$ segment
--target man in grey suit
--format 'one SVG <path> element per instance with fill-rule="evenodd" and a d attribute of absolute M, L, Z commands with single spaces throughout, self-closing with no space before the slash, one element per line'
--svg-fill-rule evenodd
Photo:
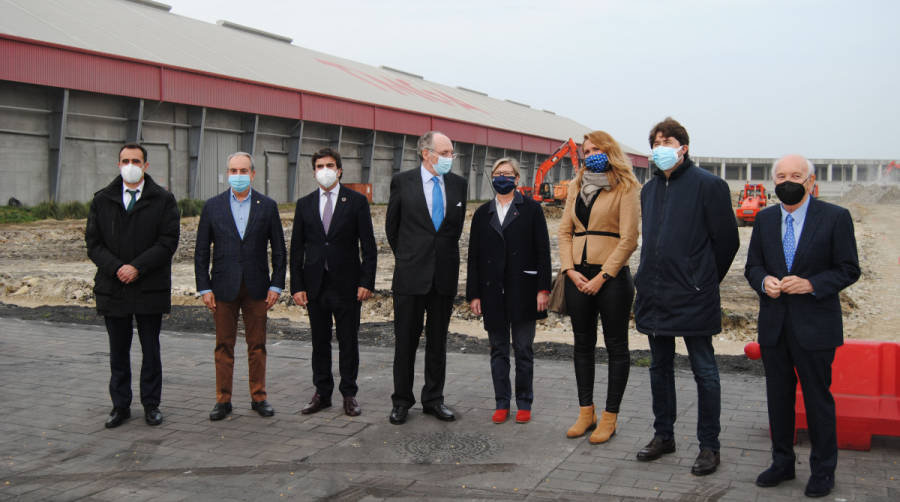
<path fill-rule="evenodd" d="M 409 408 L 415 403 L 413 389 L 415 356 L 424 323 L 426 340 L 425 361 L 425 383 L 421 395 L 423 411 L 445 421 L 452 421 L 456 416 L 443 404 L 443 390 L 446 368 L 446 341 L 453 301 L 457 292 L 460 257 L 459 240 L 465 219 L 467 192 L 467 183 L 465 179 L 450 172 L 455 155 L 450 137 L 436 131 L 429 131 L 418 140 L 417 150 L 421 163 L 419 168 L 399 173 L 392 178 L 386 221 L 386 234 L 395 258 L 393 281 L 395 347 L 393 408 L 389 418 L 394 425 L 406 422 Z M 423 322 L 427 311 L 427 323 Z"/>
<path fill-rule="evenodd" d="M 248 350 L 251 408 L 266 418 L 275 414 L 268 401 L 265 385 L 267 312 L 277 301 L 285 285 L 286 265 L 286 248 L 278 208 L 275 201 L 251 189 L 255 171 L 250 153 L 235 152 L 227 160 L 228 190 L 206 201 L 198 225 L 195 253 L 195 272 L 197 288 L 205 304 L 214 315 L 216 330 L 215 364 L 216 370 L 216 403 L 209 416 L 211 420 L 221 420 L 231 413 L 232 379 L 238 314 L 243 314 Z M 268 247 L 271 247 L 272 274 L 270 279 L 268 261 Z M 211 276 L 210 271 L 210 248 L 213 244 Z"/>

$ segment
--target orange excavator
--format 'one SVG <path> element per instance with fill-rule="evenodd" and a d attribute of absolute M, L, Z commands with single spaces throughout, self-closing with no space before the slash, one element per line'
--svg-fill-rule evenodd
<path fill-rule="evenodd" d="M 570 138 L 565 142 L 548 158 L 541 164 L 535 174 L 534 187 L 523 186 L 518 189 L 523 195 L 532 197 L 535 201 L 553 204 L 561 204 L 565 203 L 567 196 L 567 186 L 570 180 L 563 180 L 555 186 L 548 182 L 543 181 L 545 176 L 549 171 L 553 167 L 564 159 L 567 155 L 571 158 L 572 166 L 577 169 L 579 165 L 578 148 L 574 140 Z"/>
<path fill-rule="evenodd" d="M 757 213 L 766 206 L 769 198 L 765 192 L 765 188 L 763 184 L 749 184 L 748 182 L 740 193 L 738 206 L 735 211 L 737 223 L 740 226 L 752 224 L 755 220 Z"/>
<path fill-rule="evenodd" d="M 897 161 L 891 161 L 886 167 L 884 173 L 884 179 L 893 180 L 892 176 L 899 177 L 898 174 L 900 174 L 900 163 Z"/>

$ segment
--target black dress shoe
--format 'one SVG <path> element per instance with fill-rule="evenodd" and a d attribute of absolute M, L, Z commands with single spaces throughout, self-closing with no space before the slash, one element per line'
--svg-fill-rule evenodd
<path fill-rule="evenodd" d="M 423 405 L 423 412 L 434 416 L 440 420 L 445 421 L 455 421 L 455 416 L 452 411 L 448 408 L 442 403 L 432 405 Z"/>
<path fill-rule="evenodd" d="M 130 409 L 126 408 L 113 408 L 108 417 L 105 423 L 105 428 L 113 428 L 117 427 L 123 423 L 130 418 Z"/>
<path fill-rule="evenodd" d="M 662 455 L 674 452 L 676 448 L 674 439 L 665 440 L 660 437 L 654 437 L 646 446 L 637 453 L 637 459 L 640 461 L 652 461 L 661 457 Z"/>
<path fill-rule="evenodd" d="M 157 406 L 149 406 L 145 408 L 145 421 L 148 425 L 153 426 L 160 425 L 163 421 L 163 416 L 161 412 Z"/>
<path fill-rule="evenodd" d="M 312 414 L 322 410 L 323 409 L 331 407 L 332 404 L 330 398 L 328 399 L 323 398 L 317 391 L 313 396 L 310 401 L 301 411 L 302 414 Z"/>
<path fill-rule="evenodd" d="M 814 498 L 826 496 L 830 493 L 834 486 L 834 480 L 833 476 L 823 476 L 814 474 L 809 479 L 804 492 L 805 496 Z"/>
<path fill-rule="evenodd" d="M 720 453 L 709 449 L 702 449 L 698 455 L 691 469 L 691 473 L 697 476 L 702 476 L 714 473 L 720 463 Z"/>
<path fill-rule="evenodd" d="M 398 405 L 393 407 L 392 411 L 389 417 L 390 423 L 397 425 L 403 424 L 406 422 L 409 408 L 401 405 Z"/>
<path fill-rule="evenodd" d="M 224 419 L 226 416 L 232 412 L 232 406 L 230 402 L 225 403 L 216 403 L 214 407 L 211 411 L 208 418 L 212 421 L 216 421 Z"/>
<path fill-rule="evenodd" d="M 756 485 L 760 487 L 773 487 L 779 485 L 781 482 L 795 479 L 795 474 L 793 466 L 789 468 L 783 468 L 773 464 L 759 475 L 756 480 Z"/>
<path fill-rule="evenodd" d="M 346 416 L 359 416 L 361 413 L 361 409 L 355 397 L 351 396 L 345 396 L 343 406 Z"/>
<path fill-rule="evenodd" d="M 273 407 L 265 400 L 259 401 L 251 401 L 251 409 L 257 412 L 260 416 L 265 417 L 269 417 L 274 416 L 275 412 Z"/>

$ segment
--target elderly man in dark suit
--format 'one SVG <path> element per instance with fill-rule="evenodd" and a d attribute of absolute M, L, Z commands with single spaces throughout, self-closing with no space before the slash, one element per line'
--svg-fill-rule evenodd
<path fill-rule="evenodd" d="M 136 322 L 142 350 L 140 394 L 147 425 L 160 425 L 163 419 L 159 406 L 161 398 L 162 376 L 159 337 L 162 315 L 169 312 L 171 304 L 171 260 L 179 242 L 180 218 L 174 195 L 160 186 L 145 172 L 149 166 L 146 148 L 136 144 L 128 144 L 119 149 L 119 174 L 107 187 L 95 193 L 90 209 L 85 235 L 88 256 L 97 266 L 94 289 L 97 311 L 104 316 L 109 338 L 111 374 L 109 388 L 114 407 L 104 425 L 108 428 L 117 427 L 130 417 L 130 405 L 132 400 L 130 350 L 133 337 L 133 322 Z"/>
<path fill-rule="evenodd" d="M 839 292 L 856 281 L 860 275 L 854 229 L 850 213 L 846 209 L 813 198 L 810 193 L 815 183 L 814 166 L 800 155 L 788 155 L 777 161 L 772 169 L 780 204 L 765 209 L 757 215 L 749 246 L 745 276 L 760 298 L 758 337 L 765 369 L 769 418 L 772 441 L 773 464 L 758 476 L 756 485 L 770 487 L 795 477 L 795 455 L 793 449 L 795 418 L 795 388 L 799 377 L 808 416 L 811 445 L 810 464 L 811 474 L 804 492 L 808 497 L 826 496 L 833 489 L 837 455 L 835 404 L 830 389 L 832 364 L 836 348 L 843 343 L 841 310 Z"/>
<path fill-rule="evenodd" d="M 301 413 L 312 414 L 330 406 L 333 387 L 331 348 L 331 329 L 334 322 L 339 346 L 340 389 L 345 415 L 358 416 L 362 412 L 356 398 L 359 360 L 358 339 L 361 302 L 372 296 L 375 280 L 377 251 L 368 201 L 365 196 L 340 184 L 342 165 L 340 153 L 325 147 L 312 156 L 313 172 L 319 188 L 297 201 L 292 233 L 290 258 L 292 295 L 296 304 L 307 307 L 312 334 L 312 355 L 311 362 L 316 392 Z"/>
<path fill-rule="evenodd" d="M 425 383 L 421 395 L 423 411 L 445 421 L 454 421 L 455 415 L 443 403 L 443 390 L 446 368 L 446 341 L 453 301 L 457 293 L 460 257 L 459 241 L 465 218 L 467 194 L 467 184 L 465 179 L 450 172 L 455 155 L 450 137 L 436 131 L 429 131 L 418 140 L 417 150 L 421 163 L 420 167 L 397 174 L 392 178 L 385 226 L 387 238 L 395 256 L 393 283 L 395 347 L 393 407 L 389 419 L 394 425 L 406 422 L 409 408 L 415 403 L 413 389 L 415 356 L 424 323 L 426 340 L 425 361 Z M 427 324 L 422 321 L 427 311 Z"/>
<path fill-rule="evenodd" d="M 268 403 L 265 384 L 267 311 L 276 303 L 285 284 L 286 252 L 281 222 L 276 201 L 250 189 L 255 173 L 251 155 L 244 152 L 235 152 L 227 160 L 228 190 L 206 201 L 198 225 L 195 254 L 195 272 L 197 288 L 205 304 L 214 314 L 216 329 L 215 363 L 216 371 L 216 403 L 209 416 L 211 420 L 221 420 L 231 413 L 232 382 L 238 314 L 243 315 L 248 353 L 251 408 L 264 417 L 274 416 L 274 408 Z M 271 248 L 272 274 L 269 278 L 268 249 Z M 213 246 L 211 276 L 210 271 L 210 245 Z"/>

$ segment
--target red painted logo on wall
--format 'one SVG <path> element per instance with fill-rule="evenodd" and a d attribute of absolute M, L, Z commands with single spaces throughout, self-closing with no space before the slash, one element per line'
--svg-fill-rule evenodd
<path fill-rule="evenodd" d="M 369 73 L 342 65 L 337 63 L 316 58 L 317 62 L 339 69 L 352 76 L 372 86 L 384 91 L 396 93 L 402 95 L 413 95 L 418 96 L 433 102 L 438 102 L 480 112 L 489 115 L 486 111 L 459 99 L 449 95 L 439 90 L 418 88 L 406 81 L 400 78 L 377 77 Z"/>

